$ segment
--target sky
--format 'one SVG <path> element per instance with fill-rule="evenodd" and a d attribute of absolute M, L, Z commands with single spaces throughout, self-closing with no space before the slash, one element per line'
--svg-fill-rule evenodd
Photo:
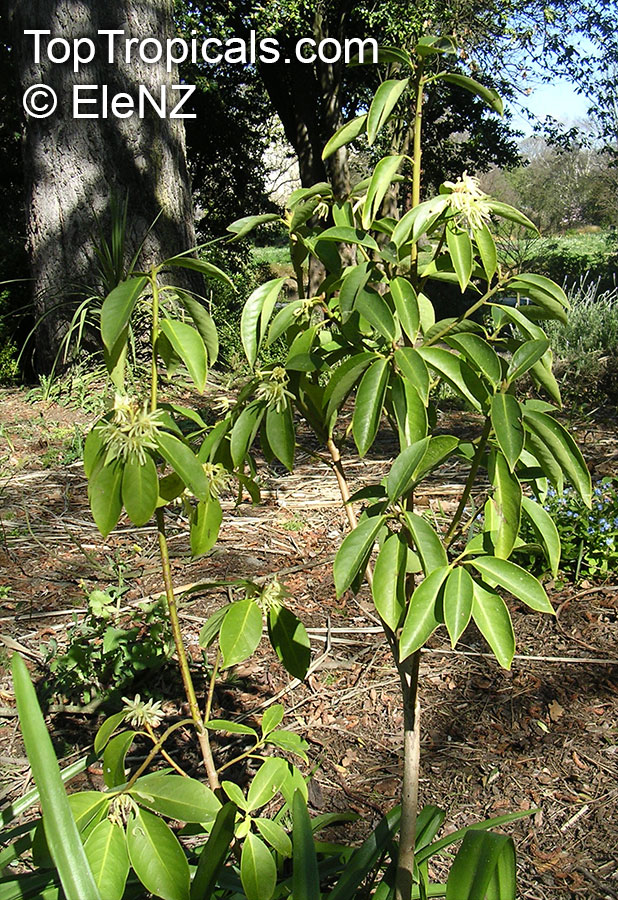
<path fill-rule="evenodd" d="M 525 99 L 524 104 L 533 114 L 542 120 L 548 115 L 567 125 L 572 125 L 586 116 L 589 105 L 589 101 L 585 96 L 577 94 L 573 86 L 569 82 L 559 79 L 550 84 L 540 85 Z M 514 125 L 529 135 L 532 131 L 530 124 L 522 114 L 514 109 Z"/>

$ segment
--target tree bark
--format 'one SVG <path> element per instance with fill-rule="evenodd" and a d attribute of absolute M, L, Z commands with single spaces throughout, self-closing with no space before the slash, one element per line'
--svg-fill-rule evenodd
<path fill-rule="evenodd" d="M 161 85 L 166 85 L 168 113 L 181 97 L 169 87 L 178 82 L 177 72 L 166 73 L 164 65 L 143 63 L 134 46 L 131 61 L 124 59 L 124 38 L 119 35 L 115 62 L 108 64 L 107 38 L 97 36 L 99 29 L 122 29 L 127 37 L 165 39 L 174 35 L 172 0 L 108 0 L 103 4 L 94 0 L 8 0 L 13 44 L 23 92 L 32 84 L 43 83 L 56 90 L 58 107 L 50 117 L 26 119 L 23 154 L 27 199 L 27 239 L 33 279 L 34 311 L 37 319 L 45 316 L 36 334 L 36 367 L 40 372 L 51 368 L 71 314 L 71 306 L 98 288 L 93 240 L 97 218 L 104 226 L 109 223 L 112 198 L 129 198 L 127 245 L 131 256 L 160 212 L 158 220 L 145 241 L 140 266 L 187 249 L 195 244 L 190 182 L 186 161 L 183 120 L 160 117 L 146 100 L 144 118 L 138 118 L 137 108 L 131 117 L 73 119 L 73 85 L 107 85 L 110 98 L 121 91 L 132 96 L 137 104 L 139 85 L 143 85 L 158 99 Z M 94 59 L 75 74 L 70 60 L 64 63 L 50 63 L 46 50 L 48 40 L 61 37 L 71 42 L 78 37 L 92 38 L 98 48 Z M 50 29 L 51 35 L 41 37 L 41 64 L 34 64 L 34 39 L 24 29 Z M 84 112 L 101 112 L 100 106 L 82 106 Z M 101 98 L 100 90 L 83 96 Z"/>

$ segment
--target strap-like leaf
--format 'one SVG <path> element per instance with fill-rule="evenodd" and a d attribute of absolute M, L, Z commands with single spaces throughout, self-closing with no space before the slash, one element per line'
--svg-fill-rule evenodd
<path fill-rule="evenodd" d="M 293 843 L 293 861 L 292 894 L 295 900 L 320 900 L 320 881 L 312 828 L 306 802 L 300 791 L 294 791 L 292 813 L 293 829 L 292 833 Z"/>
<path fill-rule="evenodd" d="M 489 583 L 499 585 L 508 591 L 531 608 L 537 611 L 553 614 L 554 610 L 541 583 L 532 575 L 519 566 L 508 560 L 488 556 L 471 559 L 471 563 Z"/>
<path fill-rule="evenodd" d="M 284 282 L 286 278 L 279 278 L 267 282 L 259 286 L 246 301 L 241 317 L 241 339 L 250 366 L 254 366 L 257 355 L 276 302 Z"/>
<path fill-rule="evenodd" d="M 522 410 L 520 404 L 512 394 L 498 393 L 491 400 L 491 422 L 499 445 L 512 471 L 520 457 L 524 446 L 524 431 L 522 423 Z"/>
<path fill-rule="evenodd" d="M 381 159 L 376 166 L 370 181 L 363 209 L 362 220 L 363 228 L 369 229 L 374 219 L 377 215 L 382 202 L 404 158 L 404 156 L 388 156 Z"/>
<path fill-rule="evenodd" d="M 568 479 L 579 493 L 586 505 L 590 508 L 592 490 L 590 474 L 580 451 L 572 437 L 559 422 L 546 414 L 524 407 L 524 423 L 552 454 Z"/>
<path fill-rule="evenodd" d="M 388 119 L 396 104 L 408 85 L 409 79 L 398 80 L 392 78 L 381 83 L 376 92 L 370 107 L 367 119 L 367 130 L 368 142 L 370 146 L 374 143 L 377 135 Z"/>
<path fill-rule="evenodd" d="M 499 664 L 506 669 L 510 669 L 515 649 L 515 641 L 512 623 L 508 609 L 502 598 L 495 592 L 473 580 L 474 595 L 473 600 L 472 615 L 477 626 L 487 641 Z"/>
<path fill-rule="evenodd" d="M 379 428 L 389 375 L 389 364 L 387 359 L 381 358 L 372 363 L 364 375 L 358 388 L 352 422 L 352 431 L 360 456 L 364 456 L 373 444 Z"/>
<path fill-rule="evenodd" d="M 333 572 L 337 596 L 341 596 L 350 586 L 358 574 L 362 571 L 366 564 L 378 534 L 384 523 L 384 516 L 362 518 L 356 528 L 346 536 L 337 553 L 334 561 Z"/>
<path fill-rule="evenodd" d="M 486 87 L 470 77 L 454 73 L 442 73 L 440 77 L 444 80 L 468 91 L 479 97 L 492 109 L 502 115 L 504 110 L 502 101 L 499 95 L 494 89 Z"/>
<path fill-rule="evenodd" d="M 328 141 L 324 148 L 322 155 L 322 159 L 326 159 L 342 147 L 353 141 L 366 131 L 367 114 L 364 114 L 350 121 L 337 130 L 333 136 Z"/>
<path fill-rule="evenodd" d="M 488 900 L 516 900 L 516 873 L 515 850 L 512 837 L 485 831 L 470 830 L 466 834 L 449 873 L 446 892 L 446 900 L 477 900 L 482 897 Z"/>
<path fill-rule="evenodd" d="M 445 586 L 443 598 L 444 619 L 451 640 L 451 644 L 454 649 L 461 635 L 469 623 L 472 612 L 473 594 L 474 583 L 468 571 L 462 566 L 458 566 L 448 575 Z"/>
<path fill-rule="evenodd" d="M 135 305 L 146 284 L 147 279 L 143 277 L 134 277 L 122 282 L 108 294 L 101 308 L 101 336 L 105 347 L 110 354 L 128 324 Z"/>
<path fill-rule="evenodd" d="M 404 660 L 422 647 L 433 632 L 441 623 L 443 618 L 436 608 L 439 594 L 447 576 L 451 570 L 447 565 L 433 570 L 416 589 L 412 595 L 402 630 L 400 641 L 400 661 Z"/>

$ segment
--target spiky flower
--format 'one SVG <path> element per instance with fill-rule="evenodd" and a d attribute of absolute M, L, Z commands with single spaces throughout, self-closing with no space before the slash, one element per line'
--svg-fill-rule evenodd
<path fill-rule="evenodd" d="M 461 177 L 454 182 L 448 181 L 444 183 L 445 188 L 450 188 L 451 193 L 448 199 L 450 207 L 464 223 L 474 229 L 481 228 L 489 219 L 491 215 L 491 208 L 488 196 L 480 188 L 478 179 L 464 172 Z"/>
<path fill-rule="evenodd" d="M 285 408 L 287 404 L 287 400 L 293 396 L 286 388 L 289 378 L 284 367 L 276 366 L 272 370 L 260 373 L 261 380 L 256 389 L 256 400 L 265 402 L 269 408 L 274 409 L 278 412 L 282 412 Z"/>
<path fill-rule="evenodd" d="M 281 607 L 285 598 L 290 595 L 288 589 L 275 578 L 265 586 L 260 593 L 255 599 L 257 603 L 264 613 L 268 613 L 271 609 Z"/>
<path fill-rule="evenodd" d="M 107 453 L 105 465 L 118 458 L 124 462 L 135 457 L 141 466 L 145 463 L 147 451 L 157 449 L 156 435 L 161 425 L 161 414 L 159 410 L 149 411 L 147 403 L 139 404 L 137 400 L 116 393 L 113 418 L 101 426 Z"/>
<path fill-rule="evenodd" d="M 161 701 L 155 701 L 151 699 L 147 701 L 142 701 L 140 694 L 136 694 L 132 700 L 123 696 L 122 700 L 127 710 L 127 721 L 132 725 L 136 727 L 142 727 L 146 725 L 155 728 L 159 726 L 163 718 L 162 706 Z"/>
<path fill-rule="evenodd" d="M 110 822 L 123 828 L 126 826 L 131 813 L 137 810 L 137 805 L 130 795 L 122 793 L 117 796 L 111 801 L 107 815 Z"/>
<path fill-rule="evenodd" d="M 208 480 L 211 496 L 218 497 L 228 489 L 234 477 L 229 473 L 221 463 L 212 464 L 207 462 L 203 464 L 203 469 Z"/>

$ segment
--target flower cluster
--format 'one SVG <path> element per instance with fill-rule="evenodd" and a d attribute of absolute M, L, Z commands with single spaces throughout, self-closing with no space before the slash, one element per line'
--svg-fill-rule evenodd
<path fill-rule="evenodd" d="M 123 696 L 122 700 L 127 710 L 127 719 L 129 723 L 135 727 L 143 727 L 146 725 L 155 728 L 159 726 L 163 717 L 162 706 L 161 701 L 155 701 L 151 699 L 147 701 L 141 701 L 140 694 L 136 694 L 132 700 Z"/>
<path fill-rule="evenodd" d="M 451 210 L 458 214 L 459 225 L 468 225 L 474 229 L 481 228 L 491 217 L 491 208 L 488 196 L 480 188 L 478 179 L 465 173 L 456 182 L 448 181 L 444 182 L 444 186 L 452 191 L 448 199 Z"/>
<path fill-rule="evenodd" d="M 141 466 L 145 464 L 147 451 L 157 449 L 156 436 L 161 424 L 161 414 L 159 410 L 150 411 L 146 403 L 140 405 L 136 399 L 116 393 L 113 418 L 100 426 L 102 431 L 107 453 L 105 463 L 108 464 L 117 458 L 125 462 L 134 457 Z"/>
<path fill-rule="evenodd" d="M 258 401 L 263 401 L 269 408 L 274 409 L 278 412 L 283 412 L 290 397 L 294 396 L 285 388 L 289 380 L 285 369 L 280 366 L 275 366 L 272 370 L 260 372 L 260 376 L 261 380 L 256 389 L 255 396 Z"/>

